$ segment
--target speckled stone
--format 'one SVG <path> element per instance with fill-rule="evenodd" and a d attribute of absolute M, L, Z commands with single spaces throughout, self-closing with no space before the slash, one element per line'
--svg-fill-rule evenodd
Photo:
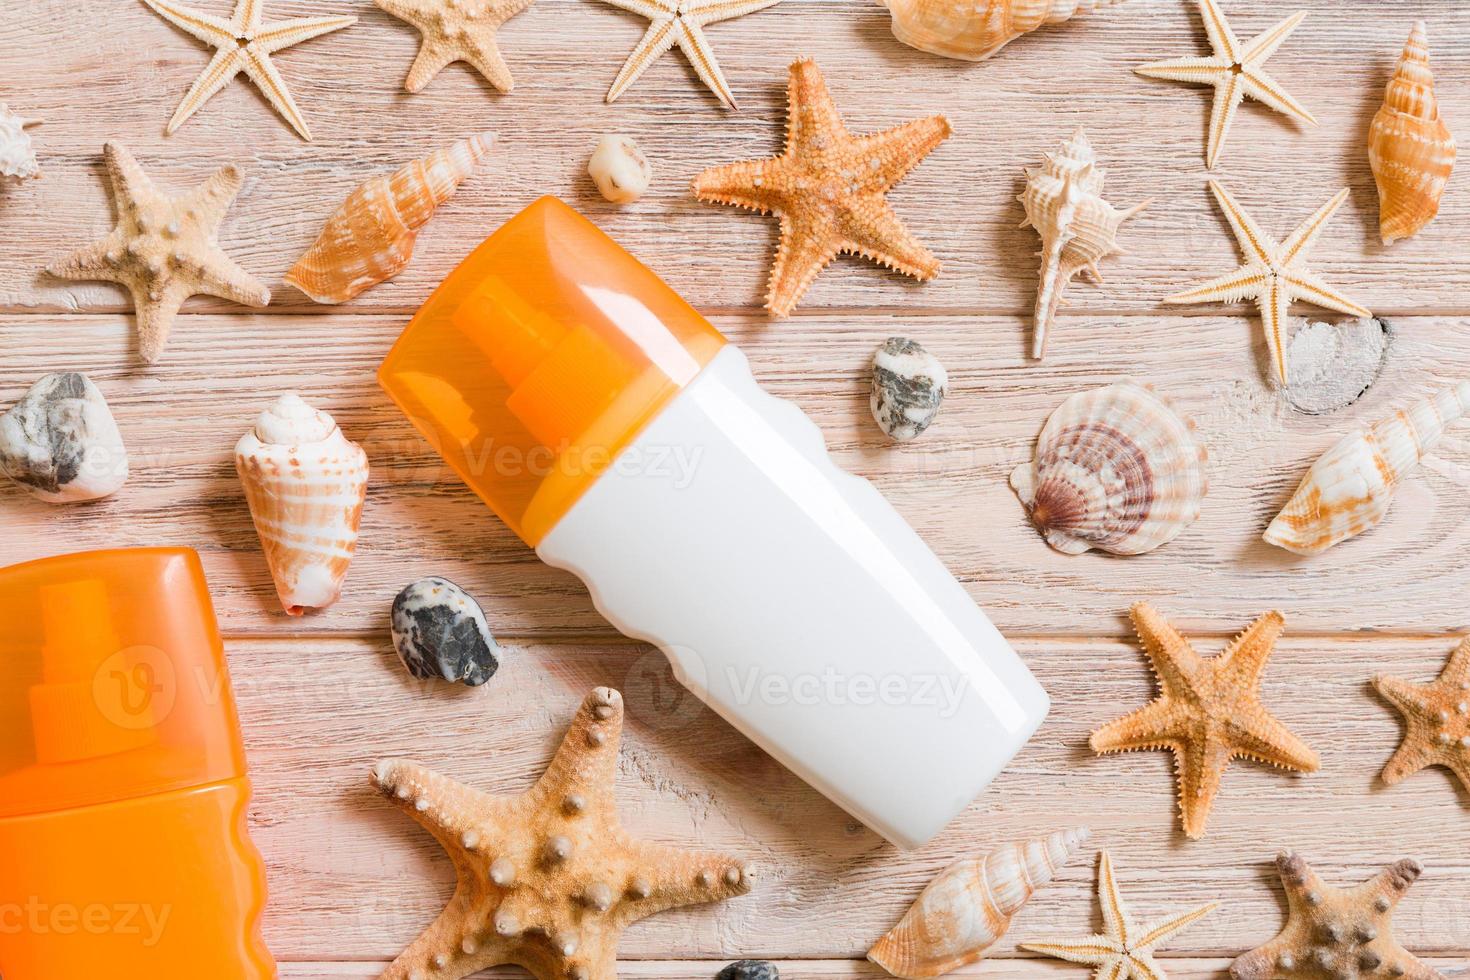
<path fill-rule="evenodd" d="M 1325 414 L 1345 407 L 1357 401 L 1376 382 L 1387 362 L 1393 331 L 1387 322 L 1373 317 L 1336 324 L 1316 322 L 1302 323 L 1290 338 L 1286 351 L 1287 367 L 1286 396 L 1296 409 L 1311 414 Z"/>
<path fill-rule="evenodd" d="M 480 605 L 458 586 L 446 579 L 431 577 L 414 582 L 399 593 L 392 606 L 392 632 L 395 649 L 412 675 L 424 679 L 439 678 L 472 686 L 482 685 L 497 672 L 500 662 L 500 648 L 491 634 Z"/>
<path fill-rule="evenodd" d="M 903 337 L 890 337 L 873 354 L 870 407 L 874 418 L 882 430 L 896 441 L 909 441 L 921 434 L 933 421 L 947 392 L 948 375 L 938 360 L 916 341 Z"/>
<path fill-rule="evenodd" d="M 748 960 L 741 960 L 725 967 L 717 976 L 716 980 L 779 980 L 779 972 L 776 966 L 768 961 Z"/>
<path fill-rule="evenodd" d="M 0 418 L 0 469 L 31 495 L 53 503 L 87 502 L 109 496 L 122 487 L 128 477 L 128 459 L 120 431 L 100 390 L 81 373 L 56 373 L 41 377 L 18 404 Z"/>

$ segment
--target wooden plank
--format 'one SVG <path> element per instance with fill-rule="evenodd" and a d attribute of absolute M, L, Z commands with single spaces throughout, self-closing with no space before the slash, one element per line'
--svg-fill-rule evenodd
<path fill-rule="evenodd" d="M 1251 762 L 1233 765 L 1215 808 L 1208 838 L 1188 843 L 1177 829 L 1171 761 L 1164 752 L 1098 759 L 1085 748 L 1088 731 L 1151 697 L 1153 682 L 1133 643 L 1023 640 L 1018 649 L 1054 697 L 1052 718 L 1007 772 L 936 841 L 905 855 L 862 828 L 675 687 L 659 654 L 634 646 L 516 645 L 489 686 L 475 691 L 413 681 L 401 670 L 386 640 L 236 640 L 228 647 L 256 786 L 252 832 L 270 867 L 272 894 L 265 934 L 284 960 L 390 959 L 431 920 L 451 892 L 452 868 L 429 837 L 370 790 L 366 773 L 379 756 L 410 756 L 488 792 L 519 793 L 540 773 L 581 697 L 594 685 L 611 684 L 626 693 L 629 716 L 617 787 L 623 823 L 637 837 L 729 853 L 752 862 L 762 883 L 753 894 L 715 908 L 686 909 L 652 918 L 629 930 L 621 946 L 624 958 L 753 956 L 803 959 L 858 958 L 941 868 L 961 855 L 1082 822 L 1093 828 L 1093 845 L 1035 897 L 994 955 L 1013 956 L 1016 943 L 1046 932 L 1096 929 L 1094 847 L 1112 852 L 1127 896 L 1140 916 L 1216 899 L 1223 905 L 1173 944 L 1173 956 L 1227 956 L 1270 938 L 1282 922 L 1283 904 L 1271 861 L 1278 849 L 1298 849 L 1333 883 L 1353 884 L 1399 856 L 1416 856 L 1428 869 L 1396 913 L 1396 929 L 1405 946 L 1427 955 L 1463 955 L 1470 946 L 1470 866 L 1464 850 L 1467 797 L 1443 771 L 1430 770 L 1388 791 L 1375 778 L 1400 738 L 1397 716 L 1366 689 L 1378 669 L 1413 678 L 1432 677 L 1453 643 L 1437 640 L 1285 640 L 1264 677 L 1265 704 L 1324 757 L 1321 773 L 1297 778 Z M 1224 641 L 1202 639 L 1201 653 L 1217 651 Z"/>
<path fill-rule="evenodd" d="M 794 400 L 821 427 L 837 462 L 877 483 L 1005 630 L 1012 634 L 1125 635 L 1124 612 L 1135 599 L 1153 597 L 1189 628 L 1232 632 L 1268 608 L 1282 607 L 1292 631 L 1441 632 L 1465 628 L 1470 570 L 1470 461 L 1465 431 L 1451 431 L 1427 467 L 1407 481 L 1383 526 L 1316 559 L 1300 559 L 1260 542 L 1259 535 L 1317 455 L 1350 429 L 1470 373 L 1470 335 L 1459 317 L 1400 320 L 1385 377 L 1356 406 L 1330 417 L 1305 416 L 1293 410 L 1262 381 L 1260 328 L 1244 318 L 1070 318 L 1059 324 L 1054 356 L 1040 368 L 1021 371 L 1026 329 L 1020 318 L 810 319 L 801 330 L 767 330 L 758 319 L 724 317 L 717 324 L 751 354 L 756 375 L 776 394 Z M 308 317 L 196 316 L 180 322 L 165 375 L 116 368 L 131 328 L 126 317 L 26 317 L 5 326 L 6 371 L 0 375 L 0 405 L 9 405 L 44 370 L 89 370 L 109 396 L 132 449 L 133 476 L 119 497 L 96 505 L 62 508 L 35 502 L 7 483 L 0 491 L 0 564 L 83 548 L 170 543 L 202 550 L 224 625 L 233 633 L 381 632 L 392 596 L 423 574 L 446 574 L 481 598 L 497 630 L 511 636 L 615 636 L 575 578 L 544 566 L 447 470 L 376 385 L 372 372 L 403 324 L 397 316 L 356 317 L 320 335 L 310 356 L 281 358 L 279 352 L 329 321 Z M 1035 534 L 1006 482 L 1012 468 L 1028 458 L 1044 420 L 1066 395 L 1130 374 L 1158 383 L 1196 422 L 1210 454 L 1210 493 L 1201 519 L 1172 544 L 1133 559 L 1055 554 Z M 233 444 L 275 392 L 295 389 L 334 412 L 347 433 L 367 446 L 374 470 L 360 550 L 342 603 L 322 613 L 290 621 L 276 602 L 231 462 Z M 954 389 L 937 423 L 921 440 L 901 448 L 889 444 L 867 414 L 865 365 L 873 346 L 894 332 L 913 332 L 950 366 Z"/>

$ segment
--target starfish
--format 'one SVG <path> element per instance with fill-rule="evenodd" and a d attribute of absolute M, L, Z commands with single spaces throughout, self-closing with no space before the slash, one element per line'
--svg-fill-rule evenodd
<path fill-rule="evenodd" d="M 511 18 L 529 8 L 535 0 L 374 0 L 377 6 L 391 15 L 412 25 L 419 30 L 422 38 L 420 50 L 405 82 L 405 89 L 411 93 L 420 92 L 447 66 L 457 61 L 467 62 L 501 92 L 511 92 L 514 86 L 511 73 L 498 48 L 497 35 L 499 28 Z"/>
<path fill-rule="evenodd" d="M 1315 117 L 1291 97 L 1278 82 L 1264 71 L 1264 65 L 1306 16 L 1306 11 L 1299 12 L 1281 21 L 1244 46 L 1236 37 L 1215 0 L 1199 0 L 1200 11 L 1214 56 L 1207 58 L 1191 57 L 1145 64 L 1134 69 L 1135 73 L 1148 77 L 1214 86 L 1215 91 L 1209 130 L 1206 160 L 1208 169 L 1213 169 L 1220 155 L 1237 107 L 1247 95 L 1282 113 L 1312 125 L 1318 124 Z"/>
<path fill-rule="evenodd" d="M 1283 768 L 1311 772 L 1320 768 L 1319 757 L 1260 704 L 1258 690 L 1261 674 L 1285 623 L 1281 615 L 1274 611 L 1261 616 L 1220 655 L 1206 660 L 1150 605 L 1143 601 L 1133 606 L 1130 616 L 1159 682 L 1161 694 L 1153 703 L 1092 733 L 1090 747 L 1101 754 L 1150 749 L 1169 749 L 1176 756 L 1183 829 L 1192 840 L 1203 836 L 1212 805 L 1230 761 L 1236 757 L 1250 758 Z"/>
<path fill-rule="evenodd" d="M 781 241 L 769 285 L 766 307 L 777 317 L 788 317 L 816 276 L 841 252 L 856 253 L 923 281 L 933 278 L 941 268 L 938 260 L 907 231 L 886 201 L 886 193 L 952 133 L 944 116 L 931 116 L 874 135 L 854 137 L 846 130 L 816 63 L 800 59 L 790 68 L 788 136 L 784 155 L 770 160 L 745 162 L 707 169 L 694 180 L 693 191 L 700 200 L 733 205 L 781 217 Z"/>
<path fill-rule="evenodd" d="M 1443 976 L 1400 947 L 1392 933 L 1392 910 L 1423 870 L 1415 860 L 1400 860 L 1355 889 L 1343 890 L 1325 885 L 1300 856 L 1288 852 L 1280 854 L 1276 860 L 1288 901 L 1288 922 L 1274 940 L 1237 958 L 1229 971 L 1236 980 L 1356 980 L 1370 976 L 1412 980 L 1443 980 Z"/>
<path fill-rule="evenodd" d="M 453 860 L 459 883 L 444 913 L 382 974 L 383 980 L 458 980 L 498 964 L 520 965 L 540 980 L 614 980 L 617 942 L 625 926 L 665 909 L 720 900 L 749 890 L 749 870 L 725 859 L 631 840 L 619 826 L 613 795 L 624 703 L 618 692 L 601 687 L 588 694 L 547 771 L 530 791 L 515 797 L 485 795 L 410 762 L 386 759 L 375 767 L 372 780 L 386 795 L 436 838 Z"/>
<path fill-rule="evenodd" d="M 606 102 L 613 103 L 661 55 L 676 46 L 682 49 L 701 80 L 729 109 L 736 108 L 735 100 L 703 29 L 708 25 L 736 18 L 773 6 L 778 0 L 605 0 L 613 5 L 644 17 L 651 22 L 645 34 L 627 60 L 606 95 Z"/>
<path fill-rule="evenodd" d="M 264 0 L 237 0 L 233 15 L 227 19 L 199 12 L 167 0 L 142 0 L 167 21 L 216 49 L 215 55 L 190 88 L 165 130 L 170 135 L 242 71 L 304 140 L 312 140 L 308 126 L 270 56 L 282 50 L 356 23 L 356 16 L 306 17 L 262 25 Z"/>
<path fill-rule="evenodd" d="M 1021 943 L 1020 948 L 1076 963 L 1097 966 L 1093 980 L 1167 980 L 1167 976 L 1154 957 L 1155 949 L 1166 939 L 1180 932 L 1215 909 L 1217 905 L 1213 903 L 1181 913 L 1170 914 L 1140 926 L 1136 924 L 1120 892 L 1109 854 L 1105 851 L 1101 854 L 1099 876 L 1099 903 L 1104 917 L 1104 933 L 1081 939 Z"/>
<path fill-rule="evenodd" d="M 262 307 L 270 303 L 270 290 L 235 264 L 217 245 L 217 230 L 241 187 L 241 175 L 235 166 L 224 166 L 196 190 L 172 198 L 158 191 L 135 159 L 123 146 L 108 142 L 103 151 L 117 212 L 117 224 L 107 237 L 48 267 L 49 274 L 72 280 L 106 280 L 127 286 L 134 297 L 142 360 L 153 364 L 164 349 L 172 322 L 185 299 L 201 292 L 250 306 Z"/>
<path fill-rule="evenodd" d="M 1228 220 L 1246 261 L 1235 271 L 1163 300 L 1170 305 L 1209 302 L 1229 303 L 1249 299 L 1258 303 L 1274 375 L 1281 384 L 1286 384 L 1285 335 L 1291 302 L 1298 299 L 1359 318 L 1371 317 L 1370 311 L 1333 289 L 1306 267 L 1306 255 L 1330 218 L 1349 195 L 1346 187 L 1278 244 L 1267 236 L 1224 188 L 1212 180 L 1208 185 Z"/>
<path fill-rule="evenodd" d="M 1406 722 L 1406 730 L 1401 746 L 1382 772 L 1382 780 L 1392 786 L 1432 764 L 1450 768 L 1466 790 L 1470 792 L 1470 638 L 1466 638 L 1453 652 L 1439 677 L 1430 684 L 1416 684 L 1382 674 L 1372 681 L 1378 692 L 1401 712 Z"/>

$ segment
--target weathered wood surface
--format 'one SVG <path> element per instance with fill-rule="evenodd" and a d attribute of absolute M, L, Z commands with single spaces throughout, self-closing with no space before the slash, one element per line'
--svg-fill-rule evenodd
<path fill-rule="evenodd" d="M 1060 980 L 1068 976 L 1081 976 L 1080 968 L 1032 960 L 990 961 L 961 969 L 947 975 L 956 978 L 986 977 L 1001 980 Z M 881 980 L 890 976 L 885 971 L 866 961 L 778 961 L 781 976 L 807 980 Z M 638 961 L 626 959 L 619 964 L 619 976 L 626 980 L 709 980 L 724 963 L 720 961 Z M 282 980 L 376 980 L 386 963 L 287 963 L 282 968 Z M 1229 959 L 1168 958 L 1165 964 L 1171 980 L 1218 980 L 1229 966 Z M 1470 972 L 1459 960 L 1427 958 L 1431 966 L 1453 978 Z M 484 979 L 507 980 L 526 976 L 510 967 L 475 975 Z"/>

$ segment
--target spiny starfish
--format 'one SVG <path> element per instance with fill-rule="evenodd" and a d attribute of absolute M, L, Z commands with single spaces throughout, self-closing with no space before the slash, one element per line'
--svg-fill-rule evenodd
<path fill-rule="evenodd" d="M 412 25 L 419 30 L 422 39 L 419 53 L 407 76 L 405 87 L 410 94 L 420 92 L 447 66 L 457 61 L 467 62 L 501 92 L 510 92 L 514 87 L 511 73 L 498 48 L 497 36 L 499 28 L 511 18 L 529 8 L 535 0 L 375 0 L 376 5 L 387 13 Z"/>
<path fill-rule="evenodd" d="M 1284 625 L 1283 616 L 1274 610 L 1260 617 L 1219 655 L 1208 659 L 1200 657 L 1185 638 L 1145 601 L 1134 605 L 1130 616 L 1159 682 L 1161 694 L 1153 703 L 1094 732 L 1089 744 L 1099 754 L 1166 748 L 1176 755 L 1183 829 L 1192 840 L 1203 836 L 1210 810 L 1230 761 L 1236 757 L 1250 758 L 1283 768 L 1311 772 L 1319 769 L 1319 757 L 1260 704 L 1258 691 L 1261 675 Z"/>
<path fill-rule="evenodd" d="M 1470 792 L 1470 638 L 1466 638 L 1453 652 L 1439 677 L 1430 684 L 1417 684 L 1381 674 L 1372 681 L 1378 692 L 1398 709 L 1405 719 L 1406 729 L 1401 746 L 1382 772 L 1385 784 L 1394 785 L 1428 766 L 1441 765 L 1451 770 L 1466 790 Z"/>
<path fill-rule="evenodd" d="M 1331 217 L 1349 195 L 1346 187 L 1294 230 L 1288 238 L 1279 244 L 1264 233 L 1226 190 L 1212 180 L 1208 185 L 1228 220 L 1246 261 L 1237 270 L 1191 289 L 1165 298 L 1164 303 L 1177 304 L 1254 300 L 1259 307 L 1274 375 L 1280 384 L 1286 384 L 1285 335 L 1291 302 L 1298 299 L 1359 318 L 1371 317 L 1371 312 L 1333 289 L 1306 267 L 1306 255 Z"/>
<path fill-rule="evenodd" d="M 1392 911 L 1423 870 L 1415 860 L 1400 860 L 1357 888 L 1342 890 L 1325 885 L 1300 856 L 1287 852 L 1279 855 L 1276 861 L 1288 899 L 1288 922 L 1274 940 L 1237 958 L 1230 971 L 1235 980 L 1356 980 L 1368 976 L 1410 980 L 1442 980 L 1442 975 L 1403 949 L 1392 935 Z"/>
<path fill-rule="evenodd" d="M 676 46 L 682 49 L 701 80 L 730 109 L 736 108 L 735 100 L 703 29 L 709 25 L 743 16 L 774 5 L 780 0 L 605 0 L 615 6 L 647 18 L 650 24 L 645 34 L 629 57 L 606 95 L 606 102 L 612 103 L 661 55 Z"/>
<path fill-rule="evenodd" d="M 1207 168 L 1213 169 L 1219 157 L 1237 107 L 1247 95 L 1280 112 L 1315 126 L 1316 118 L 1297 102 L 1264 69 L 1264 65 L 1306 16 L 1306 12 L 1299 12 L 1281 21 L 1247 44 L 1241 45 L 1215 0 L 1199 0 L 1200 11 L 1214 56 L 1206 58 L 1192 57 L 1150 63 L 1134 69 L 1136 73 L 1149 77 L 1214 86 L 1215 92 L 1207 144 Z"/>
<path fill-rule="evenodd" d="M 1213 903 L 1182 913 L 1173 913 L 1140 926 L 1136 924 L 1120 892 L 1109 854 L 1105 851 L 1101 854 L 1099 876 L 1099 902 L 1104 920 L 1104 933 L 1077 940 L 1052 940 L 1022 943 L 1020 948 L 1076 963 L 1096 966 L 1095 980 L 1167 980 L 1167 975 L 1152 955 L 1161 942 L 1178 933 L 1216 908 Z"/>
<path fill-rule="evenodd" d="M 853 137 L 844 126 L 818 66 L 811 60 L 799 60 L 791 66 L 788 91 L 790 105 L 786 149 L 782 156 L 768 160 L 737 163 L 706 170 L 695 179 L 692 190 L 699 199 L 780 216 L 781 241 L 769 285 L 766 307 L 777 317 L 788 317 L 816 276 L 841 252 L 856 253 L 924 281 L 936 276 L 941 264 L 902 224 L 886 201 L 886 193 L 952 132 L 943 115 L 920 119 L 874 135 Z"/>
<path fill-rule="evenodd" d="M 243 71 L 303 140 L 311 140 L 311 130 L 271 58 L 274 53 L 357 23 L 357 17 L 301 17 L 262 26 L 260 22 L 266 0 L 235 0 L 235 12 L 228 20 L 184 7 L 169 0 L 142 0 L 160 17 L 217 49 L 167 124 L 170 134 Z"/>
<path fill-rule="evenodd" d="M 588 695 L 545 774 L 526 794 L 514 797 L 485 795 L 407 761 L 385 760 L 374 767 L 373 780 L 385 795 L 431 833 L 451 856 L 458 876 L 457 889 L 441 916 L 382 974 L 383 980 L 457 980 L 496 965 L 513 964 L 527 969 L 539 980 L 614 980 L 617 941 L 626 925 L 669 908 L 716 901 L 748 891 L 749 871 L 723 858 L 634 841 L 619 827 L 613 791 L 624 706 L 619 692 L 599 687 Z"/>
<path fill-rule="evenodd" d="M 107 143 L 103 153 L 117 212 L 117 225 L 106 238 L 48 267 L 51 275 L 74 280 L 105 280 L 125 285 L 132 293 L 135 305 L 141 358 L 150 364 L 157 360 L 166 343 L 171 325 L 184 299 L 203 292 L 259 308 L 270 303 L 270 290 L 235 264 L 217 245 L 217 231 L 241 187 L 240 172 L 232 165 L 220 169 L 195 191 L 173 198 L 158 191 L 133 156 L 119 144 Z"/>

